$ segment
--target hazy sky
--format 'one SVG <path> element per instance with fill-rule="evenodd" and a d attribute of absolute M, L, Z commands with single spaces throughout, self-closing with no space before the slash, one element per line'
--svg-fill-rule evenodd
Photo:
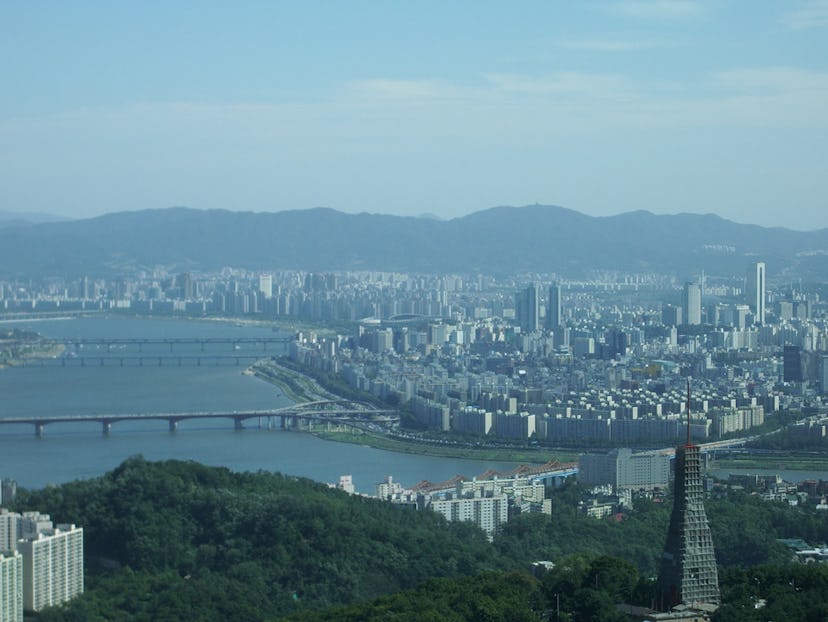
<path fill-rule="evenodd" d="M 658 213 L 711 212 L 740 222 L 808 229 L 828 226 L 828 0 L 781 1 L 693 0 L 494 2 L 480 1 L 298 2 L 30 2 L 6 0 L 0 8 L 0 210 L 91 216 L 106 212 L 173 206 L 263 211 L 327 206 L 349 212 L 363 211 L 413 215 L 429 212 L 448 218 L 497 205 L 556 204 L 593 215 L 609 215 L 640 208 Z"/>

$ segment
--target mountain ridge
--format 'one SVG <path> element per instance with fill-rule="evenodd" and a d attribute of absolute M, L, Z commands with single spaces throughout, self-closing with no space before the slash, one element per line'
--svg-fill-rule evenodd
<path fill-rule="evenodd" d="M 641 209 L 612 216 L 590 216 L 561 206 L 496 206 L 449 220 L 384 214 L 346 213 L 326 207 L 275 212 L 241 212 L 222 209 L 203 210 L 177 207 L 110 213 L 83 220 L 9 226 L 0 229 L 0 277 L 113 275 L 161 265 L 173 270 L 213 271 L 228 266 L 258 270 L 370 270 L 483 273 L 554 272 L 565 278 L 579 278 L 595 270 L 671 273 L 683 277 L 705 270 L 710 274 L 741 274 L 757 256 L 769 264 L 769 274 L 819 277 L 828 274 L 828 228 L 806 232 L 736 223 L 714 214 L 657 215 Z"/>

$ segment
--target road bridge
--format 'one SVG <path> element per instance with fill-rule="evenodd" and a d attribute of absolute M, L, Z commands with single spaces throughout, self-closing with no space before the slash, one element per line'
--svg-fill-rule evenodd
<path fill-rule="evenodd" d="M 103 433 L 110 434 L 113 424 L 126 421 L 167 421 L 170 432 L 175 432 L 181 421 L 196 420 L 227 419 L 232 421 L 235 429 L 240 430 L 245 427 L 245 423 L 251 420 L 258 420 L 259 428 L 265 420 L 266 427 L 299 428 L 303 423 L 309 426 L 315 422 L 365 428 L 372 426 L 386 427 L 398 424 L 400 418 L 396 410 L 376 409 L 367 404 L 345 400 L 318 400 L 270 410 L 131 414 L 60 415 L 33 417 L 16 417 L 0 418 L 0 424 L 25 424 L 32 425 L 37 436 L 42 437 L 47 425 L 58 423 L 81 423 L 95 422 L 101 424 Z"/>
<path fill-rule="evenodd" d="M 214 366 L 230 366 L 249 365 L 270 355 L 259 352 L 238 352 L 234 354 L 219 355 L 206 353 L 194 355 L 170 354 L 151 354 L 129 355 L 112 354 L 100 355 L 96 354 L 79 356 L 65 356 L 53 358 L 36 358 L 27 360 L 21 365 L 31 367 L 103 367 L 107 366 L 120 367 L 149 367 Z"/>
<path fill-rule="evenodd" d="M 169 352 L 173 352 L 176 346 L 198 346 L 202 352 L 208 346 L 217 346 L 226 345 L 235 350 L 242 347 L 261 346 L 261 351 L 267 351 L 269 346 L 284 346 L 293 341 L 293 336 L 279 336 L 275 337 L 213 337 L 169 338 L 89 338 L 85 337 L 56 339 L 55 342 L 76 351 L 87 347 L 106 348 L 109 352 L 115 345 L 124 348 L 136 348 L 141 353 L 146 346 L 165 346 Z"/>

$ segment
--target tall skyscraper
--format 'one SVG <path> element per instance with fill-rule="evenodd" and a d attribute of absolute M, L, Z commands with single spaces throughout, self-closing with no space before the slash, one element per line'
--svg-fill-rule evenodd
<path fill-rule="evenodd" d="M 661 609 L 671 608 L 681 603 L 690 606 L 702 604 L 718 605 L 720 600 L 715 552 L 703 502 L 703 487 L 699 447 L 690 442 L 690 386 L 688 380 L 687 397 L 687 415 L 688 419 L 686 444 L 676 448 L 675 463 L 674 502 L 658 579 Z"/>
<path fill-rule="evenodd" d="M 697 325 L 701 324 L 701 289 L 698 283 L 691 282 L 687 282 L 684 287 L 683 304 L 683 313 L 685 325 Z"/>
<path fill-rule="evenodd" d="M 765 324 L 766 287 L 765 280 L 765 266 L 764 262 L 756 262 L 750 266 L 747 273 L 746 288 L 746 293 L 747 303 L 754 315 L 754 322 L 760 324 Z"/>
<path fill-rule="evenodd" d="M 546 311 L 545 325 L 548 330 L 555 331 L 559 329 L 563 324 L 561 296 L 561 288 L 559 283 L 555 282 L 549 287 Z"/>
<path fill-rule="evenodd" d="M 533 332 L 539 330 L 539 292 L 538 287 L 534 282 L 516 295 L 516 317 L 522 331 L 527 332 Z"/>

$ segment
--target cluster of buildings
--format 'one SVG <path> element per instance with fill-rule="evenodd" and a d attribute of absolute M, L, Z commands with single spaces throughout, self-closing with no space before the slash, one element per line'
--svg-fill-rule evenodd
<path fill-rule="evenodd" d="M 83 529 L 72 524 L 54 524 L 48 515 L 32 512 L 16 513 L 0 508 L 0 622 L 23 622 L 25 612 L 38 612 L 45 608 L 61 604 L 82 593 L 84 589 Z"/>
<path fill-rule="evenodd" d="M 480 527 L 491 540 L 512 515 L 533 512 L 551 514 L 551 500 L 545 497 L 547 483 L 556 484 L 577 472 L 574 464 L 568 465 L 550 463 L 534 467 L 522 466 L 508 472 L 488 471 L 476 477 L 468 478 L 459 475 L 446 482 L 438 483 L 423 481 L 412 487 L 407 487 L 396 481 L 389 475 L 375 487 L 375 497 L 402 509 L 435 511 L 450 521 L 469 521 Z M 354 495 L 355 489 L 351 475 L 342 475 L 334 487 Z"/>
<path fill-rule="evenodd" d="M 789 291 L 786 299 L 776 296 L 775 313 L 766 306 L 772 295 L 766 288 L 764 263 L 753 264 L 740 289 L 705 282 L 684 284 L 681 306 L 655 301 L 650 305 L 618 303 L 630 293 L 621 285 L 614 289 L 553 281 L 546 290 L 534 283 L 513 289 L 511 299 L 501 289 L 464 291 L 465 306 L 452 306 L 452 317 L 376 316 L 362 320 L 354 332 L 321 338 L 312 333 L 300 334 L 290 349 L 290 357 L 303 365 L 338 375 L 355 389 L 366 391 L 408 410 L 421 427 L 466 435 L 525 441 L 532 439 L 564 444 L 639 445 L 673 444 L 683 437 L 684 404 L 681 393 L 686 377 L 694 377 L 692 437 L 700 441 L 742 433 L 763 425 L 767 416 L 782 409 L 822 408 L 828 388 L 828 330 L 825 308 L 818 296 Z"/>
<path fill-rule="evenodd" d="M 376 486 L 376 497 L 404 508 L 422 510 L 429 509 L 441 514 L 449 521 L 470 521 L 482 529 L 490 539 L 510 517 L 520 513 L 533 512 L 551 513 L 551 500 L 545 498 L 546 481 L 557 481 L 575 471 L 554 463 L 536 467 L 520 467 L 510 472 L 502 473 L 491 471 L 470 479 L 459 476 L 443 483 L 422 482 L 411 488 L 407 488 L 396 482 L 390 476 Z"/>

